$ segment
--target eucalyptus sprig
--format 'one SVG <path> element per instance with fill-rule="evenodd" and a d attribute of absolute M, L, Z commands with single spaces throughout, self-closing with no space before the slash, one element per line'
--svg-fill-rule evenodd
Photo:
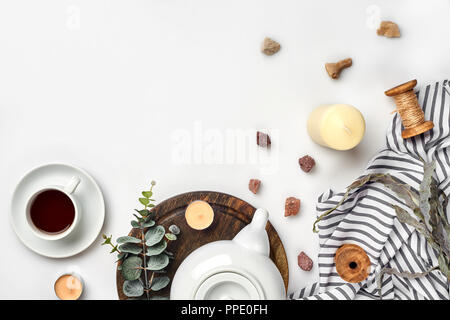
<path fill-rule="evenodd" d="M 112 235 L 110 236 L 109 237 L 104 234 L 102 236 L 104 240 L 104 242 L 100 245 L 110 245 L 112 248 L 110 252 L 111 253 L 118 252 L 120 253 L 118 249 L 118 245 L 114 245 L 112 242 Z"/>
<path fill-rule="evenodd" d="M 167 251 L 168 244 L 172 241 L 176 241 L 179 228 L 174 225 L 169 227 L 168 233 L 163 226 L 157 225 L 154 219 L 156 215 L 150 210 L 154 207 L 153 188 L 156 183 L 152 180 L 150 190 L 142 191 L 139 201 L 144 207 L 143 209 L 135 209 L 136 213 L 132 215 L 136 218 L 131 221 L 131 225 L 134 229 L 138 229 L 138 234 L 136 237 L 132 236 L 123 236 L 116 239 L 117 244 L 112 243 L 112 236 L 103 235 L 104 242 L 101 245 L 108 245 L 112 247 L 111 253 L 117 252 L 118 271 L 120 270 L 125 280 L 122 287 L 123 292 L 127 297 L 134 298 L 159 299 L 166 297 L 150 296 L 150 292 L 155 292 L 164 289 L 170 282 L 170 278 L 166 276 L 160 276 L 173 258 L 173 253 Z"/>
<path fill-rule="evenodd" d="M 448 198 L 438 187 L 438 183 L 433 177 L 436 166 L 435 161 L 429 163 L 424 163 L 424 175 L 418 193 L 413 191 L 409 185 L 401 183 L 388 174 L 370 174 L 362 177 L 357 180 L 348 187 L 343 197 L 336 206 L 320 215 L 314 223 L 312 231 L 317 232 L 316 228 L 316 224 L 326 216 L 330 214 L 338 208 L 347 199 L 350 192 L 372 182 L 379 182 L 392 191 L 401 199 L 410 210 L 410 212 L 396 205 L 393 205 L 397 219 L 401 222 L 407 224 L 412 227 L 425 237 L 430 246 L 438 253 L 438 266 L 434 266 L 424 272 L 418 273 L 400 272 L 394 269 L 383 267 L 377 278 L 378 288 L 381 296 L 381 288 L 382 278 L 384 274 L 393 274 L 412 279 L 424 276 L 435 270 L 440 270 L 450 281 L 450 226 L 446 212 L 448 202 Z"/>

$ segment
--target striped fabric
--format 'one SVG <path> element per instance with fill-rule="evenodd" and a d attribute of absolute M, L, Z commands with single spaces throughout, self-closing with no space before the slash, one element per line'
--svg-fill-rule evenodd
<path fill-rule="evenodd" d="M 383 267 L 395 268 L 399 271 L 422 272 L 438 265 L 436 252 L 429 246 L 424 237 L 409 226 L 397 220 L 392 204 L 408 209 L 392 192 L 378 183 L 371 183 L 352 192 L 344 203 L 334 212 L 326 217 L 318 224 L 320 249 L 318 259 L 319 274 L 320 278 L 319 282 L 291 294 L 290 299 L 348 299 L 363 298 L 380 299 L 375 278 Z M 404 141 L 401 137 L 402 126 L 400 116 L 396 113 L 386 136 L 387 148 L 375 156 L 369 163 L 364 175 L 372 173 L 388 173 L 407 184 L 417 191 L 423 176 L 423 166 L 420 158 L 429 161 L 436 159 L 436 177 L 442 190 L 448 196 L 450 192 L 450 95 L 450 81 L 445 81 L 427 86 L 417 93 L 419 103 L 424 110 L 426 119 L 432 120 L 435 125 L 434 130 Z M 449 299 L 449 281 L 440 271 L 436 270 L 423 277 L 415 279 L 402 278 L 395 275 L 384 275 L 382 286 L 382 299 L 414 299 L 418 300 Z M 364 249 L 371 261 L 371 273 L 365 281 L 355 284 L 348 283 L 341 279 L 337 273 L 333 260 L 335 251 L 346 242 L 356 244 Z M 316 210 L 318 215 L 336 205 L 345 193 L 335 193 L 330 189 L 319 197 Z"/>

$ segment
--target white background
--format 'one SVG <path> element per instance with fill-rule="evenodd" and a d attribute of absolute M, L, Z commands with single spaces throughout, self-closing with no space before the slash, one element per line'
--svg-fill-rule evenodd
<path fill-rule="evenodd" d="M 108 249 L 100 246 L 101 237 L 86 251 L 72 258 L 58 260 L 41 257 L 23 246 L 13 232 L 9 220 L 9 208 L 12 191 L 23 174 L 33 167 L 50 162 L 63 162 L 82 167 L 93 175 L 104 192 L 107 209 L 103 231 L 116 237 L 128 233 L 132 209 L 138 207 L 137 196 L 153 179 L 157 181 L 155 196 L 160 201 L 177 194 L 195 190 L 217 190 L 237 196 L 257 207 L 267 208 L 286 248 L 290 270 L 290 292 L 318 280 L 317 264 L 311 272 L 303 272 L 297 265 L 297 254 L 303 250 L 317 261 L 318 246 L 317 235 L 311 232 L 316 198 L 328 188 L 342 189 L 361 173 L 369 159 L 384 146 L 384 134 L 391 118 L 393 103 L 383 92 L 393 86 L 416 77 L 421 85 L 449 77 L 450 0 L 418 1 L 365 1 L 361 0 L 297 1 L 126 0 L 51 0 L 1 0 L 0 5 L 0 237 L 0 298 L 55 299 L 52 289 L 54 276 L 68 269 L 77 268 L 86 281 L 86 299 L 116 299 L 114 256 L 108 254 Z M 263 173 L 259 164 L 226 164 L 214 162 L 176 164 L 172 156 L 179 146 L 173 139 L 176 130 L 185 130 L 194 137 L 195 125 L 200 125 L 204 133 L 240 129 L 246 130 L 267 129 L 274 134 L 272 159 L 277 166 L 275 172 Z M 310 140 L 305 129 L 307 116 L 314 107 L 330 103 L 349 103 L 360 109 L 367 122 L 366 136 L 361 144 L 353 151 L 339 152 L 319 147 Z M 382 20 L 393 20 L 399 24 L 403 36 L 399 39 L 389 39 L 377 36 L 373 25 L 378 11 Z M 330 79 L 324 69 L 324 62 L 336 61 L 348 57 L 353 58 L 354 65 L 336 81 Z M 301 197 L 302 207 L 299 216 L 284 218 L 284 199 L 289 196 Z M 282 43 L 282 50 L 269 58 L 260 53 L 260 44 L 266 35 Z M 316 159 L 317 168 L 307 175 L 299 169 L 297 158 L 309 153 Z M 256 197 L 247 190 L 248 178 L 261 178 L 264 184 Z M 200 151 L 215 145 L 206 141 Z"/>

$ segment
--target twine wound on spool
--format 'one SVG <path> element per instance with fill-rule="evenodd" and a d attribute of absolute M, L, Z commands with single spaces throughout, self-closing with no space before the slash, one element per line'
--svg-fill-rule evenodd
<path fill-rule="evenodd" d="M 432 121 L 426 121 L 423 111 L 419 105 L 417 98 L 413 90 L 417 83 L 417 80 L 412 80 L 410 81 L 395 87 L 385 92 L 386 95 L 394 98 L 396 105 L 396 110 L 400 115 L 404 129 L 402 132 L 402 138 L 405 139 L 418 135 L 431 129 L 435 126 Z"/>

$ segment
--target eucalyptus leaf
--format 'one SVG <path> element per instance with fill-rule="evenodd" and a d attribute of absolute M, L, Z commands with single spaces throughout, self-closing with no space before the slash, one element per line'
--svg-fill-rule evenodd
<path fill-rule="evenodd" d="M 131 256 L 124 260 L 122 264 L 122 271 L 121 269 L 122 274 L 125 279 L 130 281 L 138 279 L 141 275 L 142 269 L 140 269 L 142 266 L 142 259 L 139 257 L 135 256 Z"/>
<path fill-rule="evenodd" d="M 380 298 L 381 300 L 382 296 L 381 291 L 382 281 L 384 274 L 395 275 L 401 277 L 410 279 L 414 279 L 422 277 L 437 269 L 437 267 L 433 267 L 430 269 L 424 272 L 416 273 L 404 272 L 400 272 L 394 269 L 385 267 L 380 272 L 377 276 L 376 279 L 378 289 Z"/>
<path fill-rule="evenodd" d="M 424 223 L 415 219 L 403 209 L 399 207 L 394 205 L 395 212 L 397 217 L 400 222 L 407 224 L 413 227 L 420 233 L 425 237 L 428 242 L 434 249 L 439 250 L 439 246 L 434 240 L 431 233 L 428 230 Z"/>
<path fill-rule="evenodd" d="M 432 178 L 436 165 L 435 160 L 430 163 L 424 163 L 424 176 L 419 188 L 419 207 L 422 214 L 424 218 L 424 221 L 430 233 L 432 229 L 430 222 L 430 214 L 431 206 L 429 202 L 431 195 L 431 188 Z"/>
<path fill-rule="evenodd" d="M 170 278 L 166 276 L 162 276 L 164 277 L 158 277 L 153 279 L 151 286 L 151 289 L 154 291 L 158 291 L 164 289 L 170 282 Z"/>
<path fill-rule="evenodd" d="M 150 297 L 150 300 L 169 300 L 169 297 L 165 296 L 154 296 Z"/>
<path fill-rule="evenodd" d="M 117 238 L 116 242 L 120 244 L 127 243 L 140 243 L 141 241 L 141 240 L 135 237 L 129 236 L 124 236 Z"/>
<path fill-rule="evenodd" d="M 439 219 L 436 227 L 432 234 L 433 234 L 434 239 L 439 245 L 442 252 L 448 257 L 450 257 L 450 251 L 449 238 L 447 233 L 441 220 Z"/>
<path fill-rule="evenodd" d="M 125 243 L 121 245 L 120 244 L 119 249 L 122 253 L 123 252 L 135 254 L 138 254 L 142 252 L 142 247 L 133 243 Z"/>
<path fill-rule="evenodd" d="M 160 270 L 166 267 L 169 263 L 169 257 L 165 254 L 163 253 L 158 255 L 152 256 L 150 256 L 147 263 L 147 268 L 145 269 L 152 270 Z"/>
<path fill-rule="evenodd" d="M 158 274 L 163 274 L 168 272 L 165 270 L 152 270 L 153 273 Z"/>
<path fill-rule="evenodd" d="M 147 246 L 147 250 L 146 255 L 149 256 L 158 255 L 162 253 L 166 249 L 167 245 L 167 244 L 165 240 L 161 240 L 160 242 L 152 246 L 148 247 Z"/>
<path fill-rule="evenodd" d="M 143 191 L 142 194 L 144 197 L 148 199 L 152 197 L 151 196 L 154 194 L 150 191 Z"/>
<path fill-rule="evenodd" d="M 128 280 L 124 281 L 123 286 L 123 293 L 128 297 L 138 297 L 142 296 L 144 292 L 144 288 L 141 279 L 135 280 L 130 281 Z"/>
<path fill-rule="evenodd" d="M 102 242 L 101 245 L 105 245 L 107 244 L 111 245 L 112 234 L 110 237 L 109 235 L 109 237 L 104 234 L 102 236 L 104 240 L 103 244 Z"/>
<path fill-rule="evenodd" d="M 449 228 L 449 224 L 447 219 L 446 210 L 446 206 L 445 202 L 448 201 L 445 195 L 444 194 L 444 199 L 442 202 L 438 200 L 437 201 L 437 208 L 439 217 L 441 220 L 444 226 L 447 230 L 450 230 Z"/>
<path fill-rule="evenodd" d="M 176 225 L 172 224 L 174 225 L 169 226 L 168 230 L 173 234 L 176 235 L 180 234 L 180 228 Z"/>
<path fill-rule="evenodd" d="M 166 233 L 165 236 L 168 240 L 173 241 L 177 240 L 177 236 L 171 233 Z"/>
<path fill-rule="evenodd" d="M 450 281 L 450 276 L 449 263 L 445 257 L 443 253 L 441 253 L 438 258 L 439 268 L 442 273 L 447 277 L 448 281 Z"/>
<path fill-rule="evenodd" d="M 389 174 L 377 174 L 372 176 L 370 179 L 371 182 L 377 182 L 381 183 L 386 187 L 395 193 L 399 198 L 403 200 L 408 207 L 412 209 L 416 208 L 419 202 L 416 194 L 412 192 L 410 186 L 403 183 L 397 181 Z"/>
<path fill-rule="evenodd" d="M 156 244 L 161 241 L 165 234 L 165 230 L 164 227 L 160 226 L 157 226 L 149 228 L 145 235 L 146 243 L 147 246 L 152 246 Z"/>
<path fill-rule="evenodd" d="M 131 222 L 131 226 L 134 228 L 141 228 L 140 224 L 136 221 L 132 220 Z"/>
<path fill-rule="evenodd" d="M 131 301 L 135 301 L 146 300 L 148 299 L 144 296 L 146 295 L 143 295 L 139 297 L 129 297 L 125 300 Z"/>
<path fill-rule="evenodd" d="M 353 190 L 361 187 L 368 183 L 373 176 L 376 176 L 373 174 L 368 174 L 370 175 L 363 176 L 358 179 L 351 184 L 351 185 L 347 187 L 347 190 Z"/>
<path fill-rule="evenodd" d="M 146 228 L 151 227 L 155 225 L 155 221 L 153 220 L 149 220 L 145 222 L 142 225 L 143 228 Z"/>
<path fill-rule="evenodd" d="M 433 177 L 430 185 L 431 193 L 429 201 L 430 207 L 430 218 L 429 223 L 432 228 L 432 232 L 431 232 L 433 239 L 439 246 L 438 250 L 442 252 L 446 255 L 447 259 L 450 259 L 450 240 L 449 236 L 450 232 L 450 226 L 449 228 L 447 217 L 443 206 L 447 200 L 445 195 L 439 190 L 437 182 Z M 441 192 L 443 195 L 443 202 L 441 202 Z M 446 273 L 443 271 L 444 275 Z"/>
<path fill-rule="evenodd" d="M 149 203 L 150 202 L 149 199 L 145 198 L 139 198 L 140 203 L 144 205 L 145 206 L 147 206 Z"/>
<path fill-rule="evenodd" d="M 120 260 L 127 257 L 128 253 L 122 252 L 117 255 L 117 259 Z"/>
<path fill-rule="evenodd" d="M 425 221 L 424 220 L 423 216 L 419 207 L 417 207 L 413 209 L 413 212 L 417 218 L 421 221 Z"/>
<path fill-rule="evenodd" d="M 425 225 L 414 218 L 406 211 L 403 209 L 399 207 L 394 205 L 395 212 L 397 217 L 400 222 L 407 224 L 413 227 L 419 232 L 423 234 L 428 239 L 431 235 L 428 231 Z"/>
<path fill-rule="evenodd" d="M 144 209 L 140 210 L 135 209 L 135 211 L 141 215 L 143 217 L 149 217 L 147 216 L 151 215 L 151 213 L 148 209 Z"/>
<path fill-rule="evenodd" d="M 139 297 L 143 295 L 144 293 L 144 286 L 142 283 L 141 279 L 136 279 L 138 280 L 131 280 L 133 281 L 125 280 L 123 283 L 122 291 L 127 297 L 131 297 L 131 298 L 135 297 Z"/>
<path fill-rule="evenodd" d="M 429 200 L 430 210 L 429 223 L 434 230 L 438 226 L 438 222 L 441 218 L 440 213 L 439 215 L 439 210 L 442 210 L 442 204 L 439 198 L 440 194 L 436 180 L 433 177 L 430 186 L 430 196 Z M 446 222 L 446 217 L 445 220 Z"/>
<path fill-rule="evenodd" d="M 148 212 L 149 214 L 149 210 L 145 209 L 140 210 L 136 209 L 133 210 L 138 213 L 142 216 L 146 216 L 147 214 Z"/>
<path fill-rule="evenodd" d="M 442 214 L 442 219 L 446 220 L 447 223 L 445 224 L 448 226 L 450 225 L 448 219 L 446 218 L 448 218 L 445 213 L 447 210 L 447 205 L 448 207 L 449 198 L 444 194 L 446 193 L 442 192 L 441 193 L 443 199 L 441 204 L 443 215 Z"/>

